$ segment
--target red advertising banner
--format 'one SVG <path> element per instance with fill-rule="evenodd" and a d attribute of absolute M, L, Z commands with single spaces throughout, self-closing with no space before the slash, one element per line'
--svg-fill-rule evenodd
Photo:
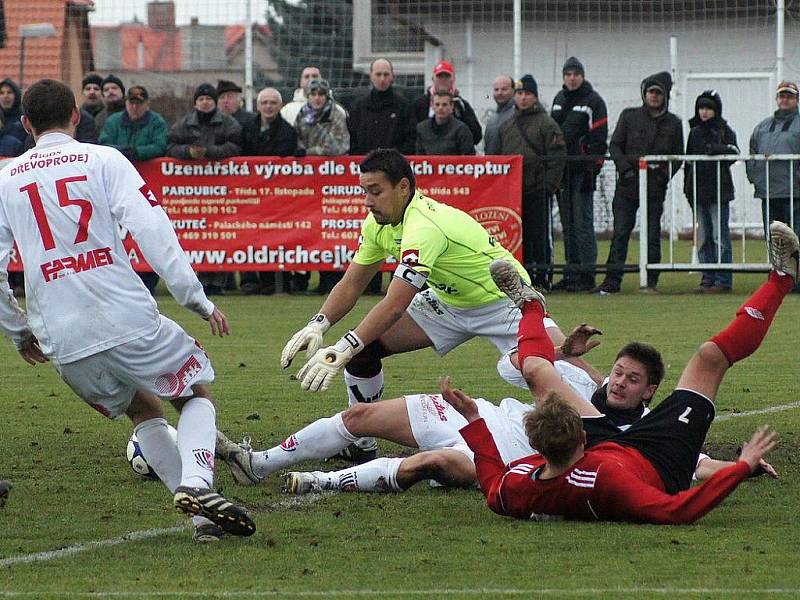
<path fill-rule="evenodd" d="M 240 157 L 217 161 L 180 161 L 163 158 L 136 164 L 138 169 L 170 218 L 182 246 L 195 269 L 205 271 L 245 271 L 342 270 L 347 267 L 357 247 L 362 223 L 368 214 L 358 176 L 360 156 L 294 158 Z M 460 208 L 474 217 L 507 248 L 520 258 L 522 232 L 520 215 L 522 164 L 520 156 L 422 156 L 409 158 L 414 170 L 418 189 L 435 200 Z M 150 269 L 129 234 L 125 240 L 133 266 L 138 270 Z"/>

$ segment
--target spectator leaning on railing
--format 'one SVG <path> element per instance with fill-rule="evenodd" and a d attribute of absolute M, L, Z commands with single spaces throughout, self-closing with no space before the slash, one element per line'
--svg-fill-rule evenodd
<path fill-rule="evenodd" d="M 240 155 L 242 150 L 242 133 L 240 124 L 232 117 L 223 113 L 217 109 L 217 92 L 215 87 L 208 83 L 203 83 L 194 92 L 194 109 L 174 124 L 168 135 L 167 156 L 179 159 L 193 159 L 197 160 L 208 159 L 217 160 Z M 197 273 L 207 295 L 224 293 L 227 276 L 226 272 L 202 272 Z"/>
<path fill-rule="evenodd" d="M 593 201 L 596 178 L 603 165 L 603 161 L 588 160 L 578 161 L 566 161 L 565 173 L 558 199 L 559 210 L 562 226 L 567 267 L 563 279 L 552 287 L 571 292 L 591 291 L 595 286 L 595 264 L 597 260 L 597 246 L 594 225 L 594 208 Z M 585 155 L 603 156 L 607 151 L 608 121 L 605 102 L 585 78 L 584 65 L 575 57 L 569 57 L 562 68 L 563 86 L 554 99 L 551 115 L 563 132 L 568 156 L 575 157 Z"/>
<path fill-rule="evenodd" d="M 767 162 L 763 160 L 748 160 L 746 166 L 748 179 L 755 186 L 755 196 L 761 199 L 764 223 L 766 233 L 769 221 L 777 220 L 793 224 L 795 231 L 800 231 L 800 161 L 769 161 L 769 179 L 767 183 Z M 794 82 L 782 81 L 778 86 L 776 95 L 777 109 L 772 116 L 768 117 L 756 126 L 750 139 L 749 150 L 751 154 L 800 154 L 800 114 L 798 114 L 798 87 Z M 789 204 L 792 198 L 794 202 L 792 211 Z"/>
<path fill-rule="evenodd" d="M 454 101 L 452 92 L 438 90 L 434 92 L 433 103 L 434 116 L 417 124 L 416 147 L 416 153 L 420 155 L 474 155 L 475 151 L 470 130 L 464 123 L 454 118 Z"/>
<path fill-rule="evenodd" d="M 612 203 L 613 217 L 613 234 L 611 247 L 607 261 L 607 274 L 604 281 L 592 291 L 601 294 L 615 293 L 620 291 L 631 232 L 635 224 L 639 201 L 639 172 L 638 157 L 650 155 L 682 154 L 684 147 L 682 124 L 679 118 L 669 111 L 669 97 L 673 82 L 668 72 L 661 72 L 645 78 L 641 84 L 640 91 L 643 103 L 640 107 L 627 108 L 621 113 L 609 146 L 611 156 L 617 168 L 617 185 Z M 648 263 L 659 263 L 661 258 L 660 222 L 668 183 L 680 167 L 680 161 L 647 164 L 648 220 Z M 639 291 L 645 293 L 657 293 L 659 271 L 647 271 L 647 286 Z"/>
<path fill-rule="evenodd" d="M 729 227 L 729 204 L 734 198 L 734 186 L 730 171 L 732 161 L 687 161 L 685 166 L 684 189 L 686 197 L 696 214 L 698 239 L 699 243 L 698 256 L 701 263 L 713 263 L 719 261 L 729 263 L 733 260 Z M 691 128 L 687 143 L 686 154 L 709 155 L 730 155 L 739 153 L 736 134 L 722 117 L 722 102 L 719 94 L 713 90 L 706 90 L 698 96 L 695 103 L 695 116 L 688 121 Z M 694 293 L 729 293 L 732 287 L 732 271 L 703 271 L 701 282 Z M 721 253 L 717 252 L 719 242 Z"/>
<path fill-rule="evenodd" d="M 515 113 L 513 118 L 504 123 L 500 130 L 500 153 L 506 155 L 523 155 L 522 208 L 523 259 L 527 269 L 532 264 L 540 265 L 530 273 L 534 284 L 549 290 L 550 280 L 549 266 L 552 261 L 552 246 L 550 228 L 551 197 L 559 188 L 563 172 L 566 149 L 562 133 L 558 125 L 547 113 L 538 100 L 538 87 L 533 75 L 527 74 L 515 82 Z"/>

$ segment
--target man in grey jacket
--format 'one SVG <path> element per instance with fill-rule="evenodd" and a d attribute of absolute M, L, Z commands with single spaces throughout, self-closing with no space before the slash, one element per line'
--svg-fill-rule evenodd
<path fill-rule="evenodd" d="M 769 221 L 778 220 L 793 224 L 795 232 L 800 231 L 800 161 L 769 161 L 769 181 L 767 181 L 767 160 L 747 160 L 746 168 L 748 178 L 755 188 L 755 196 L 762 200 L 762 209 L 766 233 Z M 782 81 L 778 86 L 776 95 L 777 109 L 772 116 L 768 117 L 756 126 L 750 139 L 749 150 L 750 154 L 800 154 L 800 116 L 798 112 L 798 87 L 794 82 Z"/>
<path fill-rule="evenodd" d="M 484 149 L 486 155 L 499 154 L 500 149 L 499 134 L 500 129 L 505 122 L 514 116 L 515 105 L 514 100 L 514 90 L 515 80 L 509 75 L 500 75 L 493 81 L 493 97 L 496 104 L 496 110 L 487 121 L 484 133 Z"/>
<path fill-rule="evenodd" d="M 433 98 L 433 104 L 434 116 L 417 124 L 416 151 L 417 155 L 475 155 L 472 135 L 468 126 L 454 117 L 454 101 L 453 94 L 448 91 L 435 91 Z"/>

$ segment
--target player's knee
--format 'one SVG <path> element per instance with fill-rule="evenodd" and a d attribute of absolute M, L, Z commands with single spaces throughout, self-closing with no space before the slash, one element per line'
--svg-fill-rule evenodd
<path fill-rule="evenodd" d="M 448 454 L 437 452 L 433 452 L 419 455 L 420 460 L 417 466 L 418 471 L 427 479 L 433 479 L 444 485 L 451 487 L 470 487 L 474 482 L 474 478 L 465 473 L 458 460 Z"/>
<path fill-rule="evenodd" d="M 719 370 L 725 370 L 730 367 L 730 363 L 725 355 L 717 344 L 710 341 L 705 341 L 698 349 L 695 354 L 702 364 L 708 368 Z"/>
<path fill-rule="evenodd" d="M 149 394 L 139 394 L 137 393 L 126 410 L 126 414 L 135 425 L 150 419 L 160 418 L 164 418 L 165 416 L 161 402 L 156 396 Z"/>
<path fill-rule="evenodd" d="M 369 419 L 371 414 L 374 409 L 374 405 L 366 403 L 358 403 L 345 410 L 342 414 L 342 421 L 347 431 L 353 435 L 358 436 L 362 434 L 366 424 Z"/>
<path fill-rule="evenodd" d="M 347 364 L 345 368 L 347 372 L 356 377 L 367 378 L 377 376 L 382 367 L 381 359 L 390 354 L 379 340 L 375 340 L 369 344 Z"/>

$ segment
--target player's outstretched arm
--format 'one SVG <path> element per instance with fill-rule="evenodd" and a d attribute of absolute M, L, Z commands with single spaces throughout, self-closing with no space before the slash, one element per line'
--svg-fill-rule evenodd
<path fill-rule="evenodd" d="M 720 460 L 709 457 L 704 457 L 698 463 L 695 472 L 695 478 L 699 481 L 705 481 L 718 471 L 735 464 L 733 461 Z M 762 458 L 759 462 L 759 467 L 752 474 L 753 478 L 762 475 L 767 475 L 774 479 L 778 479 L 779 475 L 772 465 Z"/>
<path fill-rule="evenodd" d="M 773 450 L 778 446 L 778 436 L 776 432 L 767 426 L 762 426 L 757 429 L 749 441 L 743 445 L 739 460 L 747 463 L 750 467 L 751 473 L 755 473 L 762 465 L 763 459 Z"/>
<path fill-rule="evenodd" d="M 295 333 L 285 346 L 281 354 L 280 366 L 284 369 L 289 367 L 300 350 L 306 350 L 306 358 L 310 359 L 321 346 L 324 335 L 332 325 L 336 323 L 351 310 L 371 279 L 378 271 L 382 263 L 378 263 L 371 265 L 362 265 L 355 263 L 351 263 L 340 282 L 336 284 L 328 296 L 317 314 L 312 317 L 306 326 Z"/>

